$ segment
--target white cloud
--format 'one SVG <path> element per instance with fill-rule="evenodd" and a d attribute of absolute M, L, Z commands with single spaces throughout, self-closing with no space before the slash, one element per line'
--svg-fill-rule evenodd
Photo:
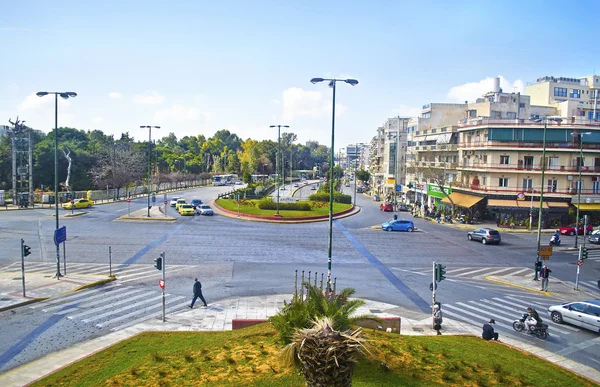
<path fill-rule="evenodd" d="M 166 121 L 170 120 L 179 121 L 196 121 L 202 118 L 206 121 L 210 121 L 213 117 L 212 113 L 208 112 L 202 112 L 197 108 L 182 106 L 184 105 L 175 104 L 171 108 L 161 109 L 156 111 L 154 115 L 154 120 L 158 122 Z"/>
<path fill-rule="evenodd" d="M 156 105 L 161 104 L 165 99 L 165 97 L 160 95 L 158 92 L 154 91 L 148 91 L 143 95 L 135 95 L 133 99 L 134 102 L 139 104 L 143 104 Z"/>
<path fill-rule="evenodd" d="M 49 106 L 53 103 L 54 95 L 48 95 L 43 97 L 39 97 L 35 94 L 31 94 L 24 99 L 17 107 L 19 111 L 23 112 L 27 111 L 38 110 L 42 107 Z"/>
<path fill-rule="evenodd" d="M 488 77 L 484 79 L 476 82 L 467 83 L 462 85 L 452 87 L 449 91 L 447 97 L 452 100 L 459 102 L 470 101 L 474 101 L 484 94 L 493 90 L 494 82 L 494 78 Z M 512 83 L 502 76 L 499 76 L 500 80 L 500 86 L 503 91 L 508 93 L 515 92 L 519 92 L 523 93 L 524 89 L 524 82 L 521 80 L 517 80 Z"/>
<path fill-rule="evenodd" d="M 92 122 L 95 124 L 102 123 L 104 120 L 104 118 L 100 116 L 99 116 L 92 118 Z"/>
<path fill-rule="evenodd" d="M 393 115 L 398 115 L 402 117 L 418 117 L 421 113 L 421 108 L 417 107 L 412 107 L 402 104 L 400 105 L 390 113 Z"/>
<path fill-rule="evenodd" d="M 331 100 L 325 98 L 323 92 L 313 91 L 306 91 L 300 88 L 292 87 L 283 91 L 283 120 L 292 120 L 297 117 L 321 118 L 331 114 Z M 347 109 L 346 105 L 336 104 L 336 116 L 343 114 Z"/>
<path fill-rule="evenodd" d="M 123 95 L 121 93 L 117 92 L 111 92 L 107 95 L 111 98 L 114 99 L 121 99 Z"/>

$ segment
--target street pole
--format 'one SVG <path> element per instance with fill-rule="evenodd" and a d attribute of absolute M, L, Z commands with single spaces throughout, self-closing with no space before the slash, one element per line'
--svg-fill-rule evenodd
<path fill-rule="evenodd" d="M 432 272 L 432 317 L 433 317 L 434 310 L 433 312 L 433 306 L 436 305 L 436 282 L 435 273 L 436 263 L 437 262 L 433 261 Z M 435 325 L 435 323 L 432 318 L 432 327 L 433 329 Z"/>
<path fill-rule="evenodd" d="M 21 238 L 21 265 L 22 279 L 22 283 L 23 297 L 26 297 L 25 283 L 25 279 L 24 260 L 24 239 Z"/>
<path fill-rule="evenodd" d="M 55 209 L 56 227 L 55 229 L 58 233 L 59 225 L 58 194 L 59 190 L 58 181 L 58 123 L 57 119 L 58 115 L 58 95 L 59 94 L 55 93 L 55 153 L 55 179 L 54 183 L 55 187 Z M 56 278 L 59 279 L 62 275 L 60 271 L 60 248 L 59 244 L 56 244 L 56 251 L 57 265 Z"/>
<path fill-rule="evenodd" d="M 147 154 L 148 160 L 147 193 L 147 217 L 150 217 L 150 211 L 151 205 L 150 206 L 151 185 L 151 146 L 152 142 L 151 137 L 151 128 L 160 129 L 160 126 L 143 125 L 139 127 L 142 129 L 148 128 L 149 132 L 148 155 Z"/>
<path fill-rule="evenodd" d="M 166 320 L 165 311 L 166 306 L 165 297 L 165 289 L 166 285 L 165 276 L 166 256 L 165 252 L 163 250 L 162 257 L 162 278 L 163 282 L 162 293 L 162 318 L 163 324 Z"/>
<path fill-rule="evenodd" d="M 333 89 L 332 114 L 332 123 L 330 159 L 330 174 L 329 189 L 330 193 L 329 202 L 329 224 L 328 247 L 328 265 L 327 284 L 326 289 L 328 293 L 331 292 L 331 277 L 332 255 L 332 230 L 333 212 L 333 208 L 334 192 L 333 194 L 334 185 L 333 181 L 334 179 L 333 175 L 334 169 L 334 150 L 335 109 L 335 103 L 336 85 L 336 81 L 334 80 L 330 83 Z"/>
<path fill-rule="evenodd" d="M 536 264 L 540 261 L 540 257 L 541 231 L 542 220 L 543 200 L 544 187 L 545 167 L 546 136 L 547 128 L 547 121 L 545 118 L 544 122 L 543 139 L 542 162 L 540 193 L 539 211 L 538 218 L 537 243 L 537 251 Z M 534 276 L 533 280 L 538 282 L 538 272 L 535 264 L 534 269 Z"/>
<path fill-rule="evenodd" d="M 582 172 L 583 156 L 582 151 L 583 135 L 581 132 L 579 135 L 580 155 L 578 163 L 579 175 L 577 188 L 578 192 L 578 201 L 577 203 L 575 229 L 576 229 L 575 236 L 575 248 L 579 247 L 578 246 L 578 242 L 579 226 L 580 213 L 582 177 Z M 584 241 L 585 239 L 585 234 L 587 230 L 584 228 Z"/>
<path fill-rule="evenodd" d="M 279 167 L 279 161 L 281 153 L 280 134 L 280 129 L 281 127 L 288 128 L 290 127 L 287 125 L 270 125 L 270 128 L 274 128 L 277 127 L 278 129 L 278 148 L 276 158 L 276 168 L 277 190 L 277 210 L 276 214 L 279 215 L 280 190 L 280 176 L 281 178 Z"/>

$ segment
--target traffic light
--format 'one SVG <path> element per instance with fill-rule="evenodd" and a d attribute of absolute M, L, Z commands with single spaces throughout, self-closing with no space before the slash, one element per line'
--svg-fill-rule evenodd
<path fill-rule="evenodd" d="M 31 254 L 30 249 L 31 251 L 31 247 L 26 245 L 23 245 L 23 253 L 24 257 L 25 257 Z"/>
<path fill-rule="evenodd" d="M 412 189 L 413 188 L 413 184 L 411 183 L 409 183 L 408 186 L 409 189 Z"/>
<path fill-rule="evenodd" d="M 162 268 L 163 260 L 162 255 L 157 258 L 154 259 L 154 267 L 158 270 L 162 270 Z"/>
<path fill-rule="evenodd" d="M 584 247 L 582 248 L 581 259 L 584 260 L 588 258 L 588 251 L 586 247 Z"/>
<path fill-rule="evenodd" d="M 537 272 L 541 270 L 542 266 L 542 262 L 540 261 L 536 261 L 535 264 L 535 271 Z"/>
<path fill-rule="evenodd" d="M 445 279 L 447 278 L 445 276 L 446 272 L 446 266 L 445 266 L 441 264 L 436 264 L 435 271 L 435 276 L 436 282 L 440 282 Z"/>

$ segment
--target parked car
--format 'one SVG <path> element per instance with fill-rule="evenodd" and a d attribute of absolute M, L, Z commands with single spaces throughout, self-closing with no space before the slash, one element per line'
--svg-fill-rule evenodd
<path fill-rule="evenodd" d="M 196 207 L 200 205 L 203 203 L 202 200 L 198 199 L 192 199 L 190 203 L 193 207 L 194 209 L 198 208 Z"/>
<path fill-rule="evenodd" d="M 170 201 L 170 206 L 172 207 L 176 207 L 177 201 L 181 198 L 179 197 L 172 197 L 172 199 Z"/>
<path fill-rule="evenodd" d="M 180 214 L 180 215 L 187 216 L 191 216 L 195 215 L 195 212 L 194 207 L 190 204 L 182 204 L 184 205 L 180 205 L 178 210 Z"/>
<path fill-rule="evenodd" d="M 563 226 L 558 230 L 561 235 L 575 235 L 575 230 L 576 224 L 574 223 L 567 226 Z M 591 234 L 593 230 L 593 226 L 590 224 L 588 224 L 586 230 L 586 234 Z M 577 230 L 578 235 L 583 235 L 583 231 L 584 227 L 580 225 Z"/>
<path fill-rule="evenodd" d="M 408 206 L 405 204 L 399 204 L 398 207 L 398 211 L 408 212 L 409 210 Z"/>
<path fill-rule="evenodd" d="M 356 190 L 357 193 L 363 193 L 363 189 L 362 187 L 358 187 Z"/>
<path fill-rule="evenodd" d="M 182 205 L 187 204 L 186 200 L 181 198 L 177 200 L 176 205 L 176 207 L 175 205 L 177 211 L 179 211 L 179 207 Z"/>
<path fill-rule="evenodd" d="M 482 244 L 486 244 L 491 243 L 499 244 L 501 241 L 501 237 L 500 233 L 496 230 L 491 228 L 481 228 L 468 232 L 468 240 L 481 241 Z"/>
<path fill-rule="evenodd" d="M 94 202 L 88 199 L 74 199 L 71 203 L 71 201 L 64 204 L 61 206 L 65 209 L 72 210 L 70 209 L 76 208 L 74 209 L 91 208 L 94 204 Z"/>
<path fill-rule="evenodd" d="M 588 239 L 589 242 L 595 244 L 600 244 L 600 230 L 594 230 L 590 235 Z"/>
<path fill-rule="evenodd" d="M 317 190 L 317 186 L 316 185 L 312 185 L 311 188 L 311 190 Z"/>
<path fill-rule="evenodd" d="M 239 180 L 237 180 L 236 182 L 235 180 L 235 185 L 243 185 L 243 182 Z"/>
<path fill-rule="evenodd" d="M 204 215 L 211 216 L 213 215 L 213 211 L 210 206 L 204 204 L 197 207 L 197 210 L 200 215 Z"/>
<path fill-rule="evenodd" d="M 386 231 L 406 231 L 410 232 L 414 231 L 415 227 L 413 222 L 410 220 L 399 219 L 395 220 L 392 220 L 388 222 L 382 224 L 382 229 Z"/>
<path fill-rule="evenodd" d="M 376 202 L 380 201 L 380 196 L 378 194 L 374 194 L 373 197 L 373 201 L 378 201 Z"/>
<path fill-rule="evenodd" d="M 567 323 L 597 332 L 600 332 L 600 300 L 585 300 L 575 302 L 565 303 L 558 305 L 553 305 L 548 308 L 552 321 L 558 324 Z"/>
<path fill-rule="evenodd" d="M 380 204 L 380 210 L 384 211 L 385 212 L 393 212 L 394 210 L 393 204 L 385 202 Z"/>
<path fill-rule="evenodd" d="M 294 187 L 299 187 L 299 184 L 298 183 L 294 183 L 293 186 Z"/>

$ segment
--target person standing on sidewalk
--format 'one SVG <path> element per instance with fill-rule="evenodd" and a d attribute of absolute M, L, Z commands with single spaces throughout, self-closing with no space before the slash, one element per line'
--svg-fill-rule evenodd
<path fill-rule="evenodd" d="M 442 313 L 440 307 L 439 303 L 436 303 L 433 307 L 433 316 L 434 330 L 438 331 L 437 332 L 437 335 L 441 335 L 441 325 L 443 321 Z"/>
<path fill-rule="evenodd" d="M 193 308 L 194 304 L 198 297 L 202 301 L 203 301 L 205 308 L 207 304 L 203 296 L 202 291 L 202 286 L 198 278 L 195 278 L 195 282 L 193 287 L 193 291 L 194 295 L 191 303 L 190 308 Z"/>
<path fill-rule="evenodd" d="M 549 276 L 552 271 L 545 264 L 540 271 L 539 274 L 542 282 L 541 289 L 543 291 L 548 291 L 548 286 Z"/>

